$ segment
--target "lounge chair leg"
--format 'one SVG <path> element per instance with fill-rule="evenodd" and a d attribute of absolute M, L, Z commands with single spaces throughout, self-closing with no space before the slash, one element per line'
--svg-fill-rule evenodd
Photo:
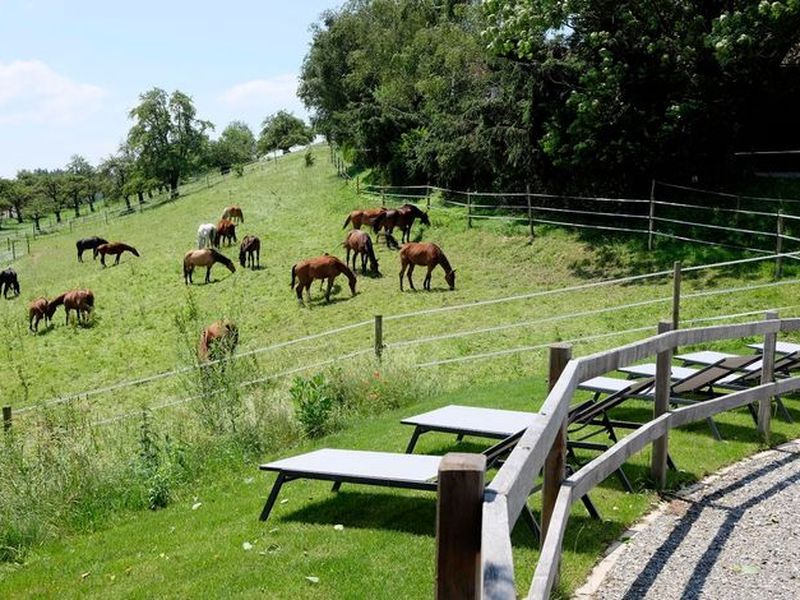
<path fill-rule="evenodd" d="M 460 442 L 464 440 L 465 434 L 461 433 L 463 434 L 458 434 L 456 438 L 456 442 Z"/>
<path fill-rule="evenodd" d="M 331 490 L 333 493 L 337 493 L 339 490 L 342 484 L 342 481 L 335 481 L 333 485 Z"/>
<path fill-rule="evenodd" d="M 584 494 L 581 499 L 581 500 L 585 507 L 591 518 L 595 520 L 600 520 L 600 515 L 589 496 Z"/>
<path fill-rule="evenodd" d="M 758 424 L 758 417 L 754 403 L 748 403 L 747 406 L 749 412 L 753 420 L 756 425 Z"/>
<path fill-rule="evenodd" d="M 667 462 L 668 468 L 674 471 L 678 471 L 676 465 L 669 454 L 667 456 Z"/>
<path fill-rule="evenodd" d="M 523 519 L 527 524 L 531 530 L 535 538 L 537 543 L 541 540 L 541 530 L 539 525 L 530 509 L 526 503 L 522 511 L 522 515 Z"/>
<path fill-rule="evenodd" d="M 415 428 L 411 438 L 407 446 L 405 453 L 409 454 L 413 452 L 419 437 L 424 431 L 419 426 L 415 427 Z"/>
<path fill-rule="evenodd" d="M 706 421 L 710 428 L 713 436 L 717 441 L 721 441 L 723 439 L 714 420 L 710 417 L 706 417 Z"/>
<path fill-rule="evenodd" d="M 782 401 L 780 397 L 775 397 L 775 400 L 778 411 L 782 414 L 785 421 L 792 424 L 794 420 L 790 413 Z"/>
<path fill-rule="evenodd" d="M 266 521 L 271 511 L 283 484 L 287 478 L 283 473 L 279 473 L 263 509 L 260 516 L 260 521 Z"/>
<path fill-rule="evenodd" d="M 614 443 L 618 443 L 618 439 L 608 416 L 607 412 L 603 412 L 603 425 L 606 429 L 608 434 L 609 439 Z"/>
<path fill-rule="evenodd" d="M 615 472 L 621 484 L 626 491 L 633 494 L 633 488 L 622 467 L 621 467 Z"/>

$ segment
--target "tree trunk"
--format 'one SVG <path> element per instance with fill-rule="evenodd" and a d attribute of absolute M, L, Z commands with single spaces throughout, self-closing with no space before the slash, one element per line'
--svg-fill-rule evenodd
<path fill-rule="evenodd" d="M 179 180 L 177 176 L 172 176 L 170 179 L 170 198 L 175 200 L 178 196 L 178 184 Z"/>
<path fill-rule="evenodd" d="M 90 212 L 95 212 L 94 203 L 94 198 L 95 197 L 91 196 L 87 198 L 87 202 L 89 206 Z"/>
<path fill-rule="evenodd" d="M 153 191 L 152 189 L 148 189 L 147 194 L 148 194 L 148 198 L 151 199 L 153 198 Z"/>
<path fill-rule="evenodd" d="M 80 212 L 79 208 L 80 206 L 80 202 L 78 198 L 77 197 L 73 199 L 73 207 L 75 215 L 75 219 L 80 217 Z"/>
<path fill-rule="evenodd" d="M 61 215 L 61 209 L 59 208 L 57 209 L 55 209 L 54 212 L 56 217 L 56 221 L 57 223 L 61 223 L 62 220 Z"/>
<path fill-rule="evenodd" d="M 20 205 L 16 205 L 14 206 L 15 212 L 15 217 L 18 223 L 21 224 L 24 222 L 24 219 L 22 211 L 22 206 Z"/>
<path fill-rule="evenodd" d="M 131 209 L 131 204 L 129 195 L 125 195 L 124 198 L 124 200 L 126 204 L 126 208 L 129 212 Z"/>
<path fill-rule="evenodd" d="M 140 189 L 138 192 L 137 190 L 138 201 L 140 205 L 144 204 L 145 203 L 144 199 L 144 195 L 142 191 Z"/>
<path fill-rule="evenodd" d="M 42 217 L 40 215 L 36 214 L 32 216 L 32 218 L 34 222 L 36 231 L 41 231 L 40 222 L 40 221 Z"/>

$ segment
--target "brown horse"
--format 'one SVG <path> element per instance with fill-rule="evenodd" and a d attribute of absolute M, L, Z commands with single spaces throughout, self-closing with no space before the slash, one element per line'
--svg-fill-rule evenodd
<path fill-rule="evenodd" d="M 230 220 L 236 222 L 242 223 L 244 222 L 242 209 L 238 206 L 234 205 L 225 208 L 220 219 L 225 220 Z"/>
<path fill-rule="evenodd" d="M 410 233 L 415 219 L 419 218 L 424 225 L 430 226 L 430 221 L 427 213 L 423 211 L 416 206 L 411 204 L 406 204 L 395 210 L 389 210 L 375 218 L 373 225 L 373 229 L 376 234 L 382 229 L 391 237 L 394 227 L 398 227 L 402 231 L 401 242 L 410 242 Z M 387 245 L 389 242 L 389 237 L 387 237 Z"/>
<path fill-rule="evenodd" d="M 110 243 L 102 244 L 96 247 L 93 252 L 95 258 L 99 254 L 101 258 L 101 263 L 104 267 L 106 266 L 105 257 L 108 254 L 117 256 L 116 257 L 114 264 L 119 265 L 121 255 L 125 252 L 129 252 L 138 257 L 140 256 L 139 252 L 132 246 L 119 242 L 112 242 Z"/>
<path fill-rule="evenodd" d="M 29 319 L 29 330 L 32 332 L 38 332 L 38 327 L 41 320 L 45 319 L 46 325 L 50 325 L 56 306 L 51 307 L 45 297 L 40 297 L 33 301 L 28 305 Z"/>
<path fill-rule="evenodd" d="M 413 242 L 404 244 L 400 249 L 401 268 L 400 275 L 400 288 L 403 292 L 403 277 L 408 268 L 407 278 L 411 288 L 415 289 L 412 278 L 412 274 L 415 266 L 427 266 L 427 272 L 424 282 L 424 289 L 430 290 L 431 274 L 433 269 L 439 264 L 445 272 L 445 278 L 450 290 L 455 290 L 455 269 L 452 269 L 450 264 L 442 250 L 436 245 L 432 243 L 417 243 Z"/>
<path fill-rule="evenodd" d="M 370 262 L 370 268 L 375 275 L 380 275 L 378 262 L 374 252 L 373 245 L 370 236 L 365 232 L 358 230 L 351 230 L 348 235 L 343 245 L 346 250 L 346 264 L 350 265 L 350 253 L 353 252 L 352 270 L 356 271 L 356 259 L 360 254 L 361 258 L 362 274 L 366 274 L 366 268 L 367 258 Z"/>
<path fill-rule="evenodd" d="M 258 237 L 247 235 L 242 241 L 240 245 L 239 260 L 240 264 L 244 268 L 248 265 L 253 268 L 260 267 L 260 249 L 261 243 Z"/>
<path fill-rule="evenodd" d="M 231 245 L 237 241 L 235 230 L 236 226 L 232 221 L 224 219 L 219 221 L 216 227 L 216 234 L 215 245 L 219 246 L 222 240 L 227 240 L 228 244 Z"/>
<path fill-rule="evenodd" d="M 78 323 L 86 323 L 90 314 L 94 307 L 94 295 L 92 291 L 87 289 L 80 289 L 66 292 L 57 297 L 49 303 L 47 309 L 51 317 L 54 314 L 57 307 L 63 304 L 66 312 L 66 323 L 69 324 L 69 314 L 72 309 L 76 311 Z"/>
<path fill-rule="evenodd" d="M 190 250 L 185 254 L 183 262 L 183 272 L 186 285 L 193 283 L 192 276 L 195 267 L 207 267 L 205 279 L 205 283 L 209 283 L 211 268 L 215 263 L 219 262 L 226 266 L 231 273 L 235 272 L 235 267 L 232 261 L 216 250 L 212 248 L 204 248 L 206 249 Z"/>
<path fill-rule="evenodd" d="M 198 357 L 201 362 L 212 360 L 218 360 L 233 353 L 239 341 L 239 334 L 237 326 L 228 320 L 222 320 L 213 323 L 204 329 L 201 336 L 198 348 Z"/>
<path fill-rule="evenodd" d="M 347 228 L 348 224 L 352 223 L 354 229 L 359 229 L 363 225 L 373 225 L 375 219 L 380 215 L 387 211 L 385 207 L 371 209 L 357 210 L 352 211 L 348 216 L 343 226 L 343 230 Z"/>
<path fill-rule="evenodd" d="M 330 294 L 334 279 L 340 274 L 344 274 L 348 279 L 352 295 L 356 296 L 356 276 L 344 262 L 334 256 L 325 255 L 302 261 L 294 265 L 291 270 L 292 278 L 290 286 L 296 290 L 298 300 L 302 305 L 302 291 L 305 287 L 309 303 L 311 300 L 310 287 L 314 279 L 327 279 L 327 289 L 325 295 L 326 302 L 330 302 Z M 299 283 L 295 289 L 296 278 Z"/>

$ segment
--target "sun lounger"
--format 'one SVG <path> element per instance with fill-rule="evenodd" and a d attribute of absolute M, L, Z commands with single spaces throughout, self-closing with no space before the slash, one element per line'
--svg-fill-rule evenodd
<path fill-rule="evenodd" d="M 307 479 L 330 481 L 334 483 L 333 491 L 337 491 L 343 483 L 432 491 L 436 491 L 438 471 L 443 456 L 421 455 L 326 448 L 261 465 L 260 470 L 277 472 L 277 476 L 259 519 L 266 521 L 284 484 L 294 480 Z M 521 436 L 521 432 L 504 439 L 484 452 L 488 469 L 511 450 Z M 521 514 L 538 537 L 539 532 L 537 524 L 527 505 Z"/>

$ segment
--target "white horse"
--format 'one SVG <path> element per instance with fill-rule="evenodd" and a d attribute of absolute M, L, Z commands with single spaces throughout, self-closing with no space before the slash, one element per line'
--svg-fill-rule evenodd
<path fill-rule="evenodd" d="M 197 234 L 197 243 L 199 250 L 208 247 L 210 248 L 215 246 L 216 234 L 216 228 L 212 223 L 201 224 L 198 229 Z"/>

